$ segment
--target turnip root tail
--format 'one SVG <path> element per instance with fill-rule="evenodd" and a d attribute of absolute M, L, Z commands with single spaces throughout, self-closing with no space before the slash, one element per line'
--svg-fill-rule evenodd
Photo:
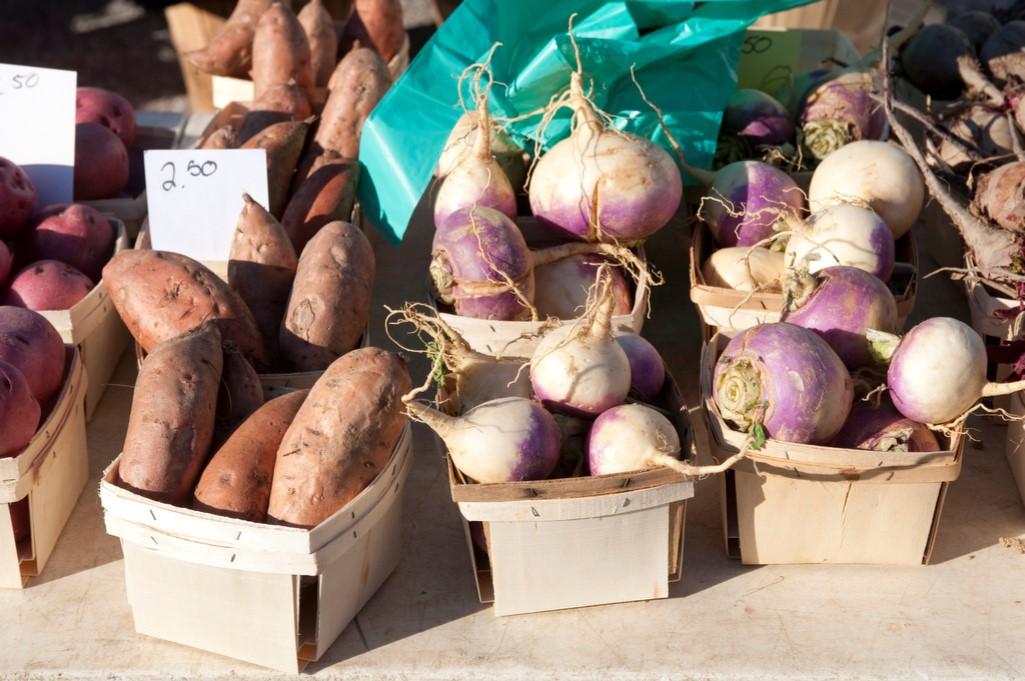
<path fill-rule="evenodd" d="M 612 281 L 608 265 L 599 266 L 595 287 L 595 303 L 593 317 L 589 330 L 589 335 L 600 338 L 612 338 L 611 325 L 614 309 L 614 299 L 612 293 Z"/>
<path fill-rule="evenodd" d="M 741 460 L 747 456 L 747 446 L 744 449 L 720 463 L 712 465 L 694 465 L 676 458 L 667 454 L 661 454 L 653 455 L 650 459 L 651 464 L 655 466 L 665 466 L 689 478 L 703 478 L 707 476 L 724 472 L 730 469 Z"/>
<path fill-rule="evenodd" d="M 438 434 L 443 437 L 446 432 L 451 429 L 452 425 L 456 420 L 456 417 L 449 416 L 410 397 L 411 393 L 403 397 L 403 401 L 406 407 L 406 413 L 412 419 L 424 423 Z"/>
<path fill-rule="evenodd" d="M 1025 390 L 1025 380 L 1016 381 L 1003 383 L 991 382 L 984 385 L 981 392 L 983 397 L 1001 396 L 1016 393 Z"/>

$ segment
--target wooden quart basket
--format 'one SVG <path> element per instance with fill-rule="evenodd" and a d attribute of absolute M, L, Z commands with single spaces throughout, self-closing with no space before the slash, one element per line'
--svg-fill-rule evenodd
<path fill-rule="evenodd" d="M 959 435 L 951 440 L 940 439 L 948 448 L 937 453 L 884 452 L 790 443 L 769 439 L 763 449 L 750 454 L 722 477 L 722 512 L 727 553 L 747 564 L 825 563 L 919 565 L 929 563 L 947 487 L 960 476 L 964 442 Z M 732 428 L 720 415 L 712 397 L 712 374 L 715 362 L 730 338 L 718 333 L 702 348 L 701 371 L 704 422 L 713 456 L 721 460 L 739 452 L 748 436 Z"/>
<path fill-rule="evenodd" d="M 412 462 L 412 435 L 407 422 L 386 466 L 372 483 L 352 501 L 316 527 L 310 530 L 238 520 L 157 502 L 118 486 L 119 457 L 107 468 L 99 486 L 107 532 L 120 539 L 124 555 L 126 588 L 137 632 L 290 673 L 300 673 L 308 663 L 319 659 L 398 565 L 401 551 L 401 517 L 402 495 Z"/>

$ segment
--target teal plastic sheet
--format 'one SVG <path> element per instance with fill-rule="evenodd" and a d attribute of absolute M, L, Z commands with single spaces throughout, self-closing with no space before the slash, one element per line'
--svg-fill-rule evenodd
<path fill-rule="evenodd" d="M 615 126 L 668 146 L 655 113 L 642 99 L 630 73 L 632 67 L 647 97 L 661 109 L 667 127 L 681 146 L 690 165 L 710 167 L 722 113 L 736 85 L 739 51 L 744 29 L 762 15 L 806 4 L 810 0 L 712 0 L 692 3 L 669 0 L 626 0 L 617 2 L 578 0 L 465 0 L 433 36 L 368 118 L 362 133 L 360 160 L 364 165 L 359 194 L 365 215 L 395 241 L 401 240 L 414 209 L 430 183 L 435 164 L 453 125 L 463 113 L 457 89 L 458 77 L 468 65 L 484 61 L 495 42 L 502 43 L 490 60 L 494 81 L 488 106 L 493 115 L 514 119 L 544 107 L 555 94 L 566 88 L 577 63 L 568 33 L 568 17 L 576 12 L 573 31 L 580 50 L 586 84 L 590 79 L 595 105 L 613 116 Z M 532 147 L 540 115 L 509 123 L 509 130 L 525 147 Z M 567 108 L 545 128 L 545 147 L 568 135 L 570 113 Z"/>

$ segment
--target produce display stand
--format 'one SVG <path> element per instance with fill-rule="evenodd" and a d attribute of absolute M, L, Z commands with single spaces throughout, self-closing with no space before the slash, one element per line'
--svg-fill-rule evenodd
<path fill-rule="evenodd" d="M 0 588 L 17 589 L 25 587 L 31 578 L 41 574 L 84 487 L 88 478 L 84 404 L 86 395 L 86 371 L 80 354 L 75 346 L 68 344 L 66 348 L 65 380 L 49 413 L 42 422 L 35 437 L 16 457 L 0 458 Z M 27 512 L 28 535 L 16 542 L 15 518 Z"/>
<path fill-rule="evenodd" d="M 669 584 L 681 580 L 683 569 L 683 545 L 687 500 L 694 496 L 694 483 L 665 467 L 639 472 L 535 481 L 481 484 L 466 480 L 447 456 L 451 496 L 460 509 L 480 602 L 493 603 L 495 616 L 500 616 L 669 597 Z M 691 453 L 690 427 L 679 390 L 670 376 L 657 403 L 666 407 L 672 417 L 685 453 Z M 473 536 L 483 537 L 484 548 L 477 544 Z"/>
<path fill-rule="evenodd" d="M 918 565 L 929 562 L 948 486 L 961 475 L 964 437 L 941 438 L 947 448 L 936 453 L 879 452 L 790 443 L 769 440 L 761 451 L 751 452 L 720 480 L 726 551 L 746 564 L 791 563 L 824 563 Z M 716 360 L 729 339 L 717 334 L 703 348 L 701 366 L 704 421 L 713 456 L 723 459 L 742 449 L 746 436 L 730 427 L 719 414 L 711 397 L 712 373 Z"/>
<path fill-rule="evenodd" d="M 696 223 L 689 253 L 690 299 L 699 310 L 707 338 L 717 330 L 729 334 L 758 324 L 780 321 L 784 303 L 783 293 L 763 291 L 750 293 L 708 284 L 702 272 L 702 267 L 713 251 L 714 243 L 707 227 L 702 223 Z M 916 243 L 910 233 L 896 241 L 894 274 L 888 284 L 896 299 L 898 315 L 902 328 L 913 310 L 917 293 L 919 263 Z"/>
<path fill-rule="evenodd" d="M 324 522 L 310 530 L 237 520 L 152 501 L 117 485 L 118 459 L 105 471 L 99 487 L 107 532 L 121 539 L 128 596 L 137 632 L 295 674 L 321 657 L 398 564 L 401 551 L 400 526 L 402 499 L 413 456 L 411 431 L 407 423 L 389 461 L 371 485 Z"/>
<path fill-rule="evenodd" d="M 85 297 L 68 310 L 45 311 L 41 313 L 54 327 L 66 343 L 73 343 L 77 346 L 86 370 L 85 412 L 87 421 L 91 419 L 115 369 L 120 356 L 128 344 L 130 337 L 111 300 L 105 284 L 101 279 Z M 116 233 L 114 253 L 131 247 L 123 222 L 118 219 L 110 218 Z"/>

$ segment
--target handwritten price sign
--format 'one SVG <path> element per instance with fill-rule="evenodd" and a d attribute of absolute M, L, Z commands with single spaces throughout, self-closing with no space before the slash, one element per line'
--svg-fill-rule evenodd
<path fill-rule="evenodd" d="M 190 150 L 155 150 L 145 152 L 144 161 L 151 242 L 154 249 L 181 253 L 201 261 L 226 261 L 243 202 L 242 195 L 246 192 L 261 205 L 268 206 L 268 193 L 265 150 Z"/>
<path fill-rule="evenodd" d="M 75 129 L 75 93 L 77 85 L 76 72 L 0 63 L 0 154 L 24 168 L 37 190 L 39 206 L 73 201 Z"/>

